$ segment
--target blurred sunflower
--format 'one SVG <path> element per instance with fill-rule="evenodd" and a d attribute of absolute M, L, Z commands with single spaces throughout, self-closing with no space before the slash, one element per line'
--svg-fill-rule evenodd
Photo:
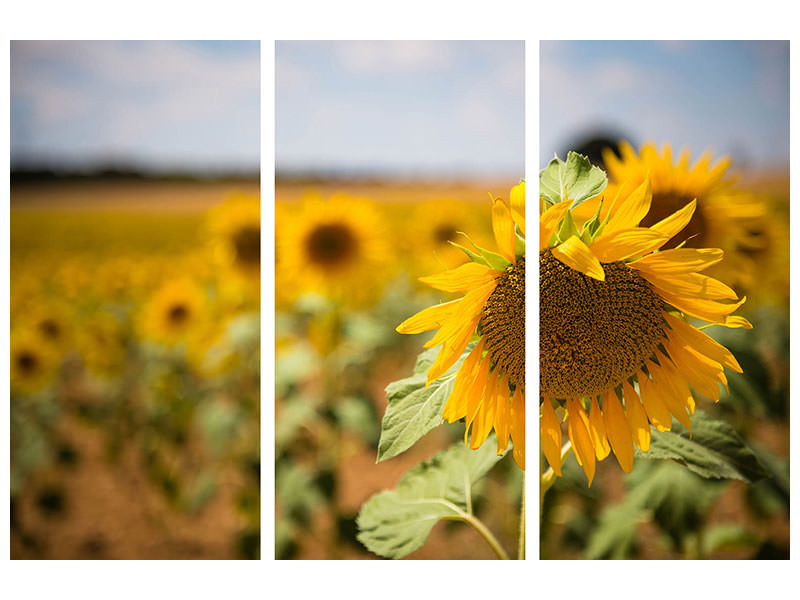
<path fill-rule="evenodd" d="M 276 295 L 293 299 L 306 292 L 315 292 L 348 303 L 359 303 L 373 297 L 381 288 L 389 273 L 390 255 L 383 218 L 373 202 L 336 194 L 327 201 L 318 196 L 306 195 L 300 204 L 276 214 L 277 263 Z"/>
<path fill-rule="evenodd" d="M 738 279 L 738 284 L 749 296 L 748 306 L 751 309 L 765 302 L 776 303 L 785 302 L 789 297 L 790 289 L 788 208 L 776 206 L 769 200 L 764 203 L 769 207 L 767 215 L 749 222 L 747 229 L 748 236 L 738 241 L 736 249 L 743 263 Z"/>
<path fill-rule="evenodd" d="M 690 166 L 690 151 L 682 150 L 675 163 L 670 144 L 664 145 L 660 154 L 654 144 L 648 143 L 642 146 L 638 154 L 628 142 L 620 142 L 620 159 L 609 149 L 604 150 L 603 155 L 610 181 L 606 196 L 613 195 L 618 187 L 636 188 L 649 176 L 653 194 L 650 210 L 642 219 L 641 226 L 648 227 L 662 220 L 693 200 L 697 199 L 697 209 L 687 224 L 681 241 L 689 248 L 713 247 L 723 249 L 726 254 L 726 262 L 715 265 L 710 272 L 732 284 L 737 284 L 745 258 L 739 249 L 740 245 L 747 245 L 751 237 L 750 225 L 765 213 L 763 203 L 754 196 L 732 189 L 736 179 L 726 174 L 731 164 L 729 157 L 723 157 L 712 164 L 712 155 L 704 153 L 694 164 Z M 664 245 L 665 249 L 674 248 L 678 242 L 672 240 Z"/>
<path fill-rule="evenodd" d="M 34 329 L 25 328 L 12 331 L 10 342 L 10 376 L 11 390 L 26 393 L 34 392 L 44 387 L 53 379 L 58 367 L 58 355 L 42 339 Z"/>
<path fill-rule="evenodd" d="M 512 189 L 510 206 L 499 197 L 492 202 L 492 226 L 499 254 L 475 246 L 477 252 L 467 251 L 471 261 L 456 268 L 439 274 L 421 278 L 423 282 L 445 292 L 467 292 L 463 298 L 427 308 L 403 322 L 396 328 L 399 333 L 412 334 L 439 328 L 438 333 L 424 345 L 429 348 L 442 345 L 436 360 L 427 373 L 427 385 L 439 378 L 457 362 L 473 337 L 477 335 L 477 342 L 461 364 L 443 412 L 443 418 L 451 423 L 461 418 L 466 418 L 465 443 L 476 450 L 487 438 L 492 429 L 496 430 L 498 455 L 507 449 L 509 438 L 513 441 L 513 455 L 520 468 L 525 469 L 525 255 L 524 182 Z"/>
<path fill-rule="evenodd" d="M 718 401 L 718 382 L 728 387 L 723 367 L 742 372 L 731 352 L 686 321 L 687 316 L 730 327 L 752 327 L 745 318 L 730 315 L 744 302 L 726 285 L 699 272 L 722 260 L 723 250 L 680 247 L 658 251 L 691 223 L 697 202 L 693 200 L 674 213 L 648 227 L 638 226 L 655 201 L 647 179 L 627 196 L 619 192 L 606 210 L 601 206 L 579 234 L 572 220 L 570 199 L 548 207 L 540 216 L 540 377 L 542 449 L 555 474 L 561 475 L 561 428 L 553 407 L 565 407 L 568 418 L 568 437 L 591 486 L 597 460 L 603 460 L 612 450 L 625 473 L 632 470 L 635 443 L 643 452 L 650 449 L 650 423 L 661 431 L 671 429 L 672 416 L 691 431 L 689 416 L 695 409 L 693 391 Z"/>
<path fill-rule="evenodd" d="M 207 227 L 210 234 L 214 257 L 224 266 L 231 267 L 243 274 L 258 278 L 260 270 L 260 201 L 258 197 L 241 194 L 234 194 L 221 204 L 209 210 L 207 217 Z"/>
<path fill-rule="evenodd" d="M 107 376 L 119 373 L 124 368 L 126 357 L 124 325 L 112 314 L 106 311 L 98 311 L 91 313 L 81 320 L 81 326 L 77 329 L 76 342 L 78 351 L 86 367 L 95 375 Z"/>
<path fill-rule="evenodd" d="M 57 301 L 46 299 L 40 296 L 37 302 L 30 303 L 25 314 L 20 316 L 19 320 L 36 333 L 43 344 L 48 346 L 55 353 L 61 355 L 70 349 L 72 343 L 74 324 L 68 307 Z"/>
<path fill-rule="evenodd" d="M 416 273 L 429 273 L 432 269 L 451 268 L 461 265 L 468 260 L 464 253 L 450 243 L 460 240 L 459 232 L 469 232 L 472 238 L 482 245 L 487 238 L 486 233 L 482 230 L 484 225 L 475 204 L 452 199 L 443 199 L 418 203 L 410 213 L 402 239 L 404 254 L 413 258 L 412 265 Z"/>
<path fill-rule="evenodd" d="M 139 329 L 142 337 L 170 346 L 186 341 L 192 334 L 200 335 L 204 321 L 208 319 L 206 298 L 204 292 L 194 281 L 187 279 L 181 279 L 168 282 L 155 292 L 143 308 L 139 320 Z"/>

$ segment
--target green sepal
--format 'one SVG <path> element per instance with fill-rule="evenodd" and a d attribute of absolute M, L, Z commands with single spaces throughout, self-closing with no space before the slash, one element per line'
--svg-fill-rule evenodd
<path fill-rule="evenodd" d="M 485 262 L 486 265 L 495 270 L 502 271 L 512 263 L 506 259 L 506 258 L 499 254 L 483 248 L 474 243 L 466 233 L 462 232 L 458 232 L 465 237 L 478 251 Z"/>
<path fill-rule="evenodd" d="M 448 241 L 448 243 L 464 252 L 472 262 L 478 263 L 487 266 L 489 266 L 485 259 L 478 254 L 461 245 L 456 243 L 452 241 Z"/>
<path fill-rule="evenodd" d="M 571 237 L 580 235 L 571 213 L 568 210 L 561 222 L 557 235 L 559 241 L 563 242 L 567 240 Z"/>
<path fill-rule="evenodd" d="M 525 255 L 526 249 L 526 241 L 524 237 L 522 237 L 517 231 L 516 235 L 515 246 L 515 256 L 520 257 Z"/>
<path fill-rule="evenodd" d="M 595 238 L 601 229 L 601 225 L 599 217 L 603 202 L 599 202 L 594 215 L 584 225 L 581 234 L 581 240 L 588 246 Z"/>

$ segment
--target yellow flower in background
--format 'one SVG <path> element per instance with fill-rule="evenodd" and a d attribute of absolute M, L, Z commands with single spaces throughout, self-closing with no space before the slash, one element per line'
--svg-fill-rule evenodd
<path fill-rule="evenodd" d="M 648 179 L 627 196 L 619 191 L 612 202 L 607 197 L 580 234 L 571 221 L 570 199 L 548 207 L 540 216 L 540 354 L 541 436 L 543 453 L 557 475 L 561 475 L 561 429 L 554 407 L 566 407 L 569 440 L 591 486 L 596 463 L 613 451 L 624 472 L 631 472 L 635 445 L 647 452 L 650 444 L 650 423 L 661 431 L 670 429 L 673 417 L 691 431 L 689 416 L 695 409 L 694 393 L 719 400 L 719 383 L 728 386 L 723 367 L 742 372 L 731 352 L 685 320 L 687 316 L 730 327 L 750 327 L 748 320 L 731 314 L 744 303 L 729 286 L 700 273 L 723 258 L 721 249 L 691 248 L 683 245 L 660 251 L 682 231 L 691 223 L 697 203 L 691 199 L 676 212 L 647 227 L 640 226 L 655 199 Z"/>
<path fill-rule="evenodd" d="M 611 197 L 619 186 L 625 186 L 629 192 L 640 185 L 648 176 L 652 186 L 652 201 L 649 213 L 642 218 L 641 225 L 648 227 L 662 220 L 693 200 L 697 200 L 697 209 L 686 226 L 681 239 L 685 247 L 696 248 L 711 247 L 725 250 L 726 260 L 712 267 L 711 273 L 733 285 L 738 283 L 745 257 L 739 249 L 741 244 L 748 245 L 753 236 L 750 230 L 751 224 L 764 214 L 765 208 L 762 201 L 753 195 L 734 190 L 735 179 L 727 174 L 732 161 L 725 156 L 712 164 L 712 155 L 704 153 L 694 164 L 690 164 L 690 152 L 683 149 L 674 161 L 670 144 L 664 145 L 660 154 L 654 144 L 648 143 L 642 146 L 638 154 L 629 143 L 621 142 L 620 147 L 621 159 L 608 149 L 603 152 L 603 158 L 607 167 L 610 183 L 605 195 Z M 677 240 L 664 244 L 665 249 L 676 247 Z"/>
<path fill-rule="evenodd" d="M 443 418 L 451 423 L 462 418 L 466 419 L 465 441 L 471 449 L 476 449 L 484 443 L 493 428 L 497 434 L 498 455 L 507 449 L 509 438 L 514 442 L 513 455 L 519 467 L 525 469 L 525 311 L 524 186 L 524 182 L 512 190 L 512 207 L 498 197 L 492 203 L 492 227 L 499 254 L 476 247 L 477 253 L 470 253 L 471 261 L 451 270 L 420 279 L 425 283 L 444 292 L 466 292 L 463 298 L 427 308 L 402 323 L 396 330 L 401 333 L 414 334 L 438 328 L 434 337 L 424 345 L 428 348 L 442 345 L 436 360 L 427 373 L 428 384 L 440 377 L 456 363 L 472 339 L 477 337 L 477 342 L 460 366 L 443 412 Z"/>
<path fill-rule="evenodd" d="M 25 328 L 12 331 L 10 343 L 10 380 L 12 392 L 32 393 L 45 387 L 54 377 L 58 367 L 59 359 L 53 348 L 48 346 L 36 330 Z"/>
<path fill-rule="evenodd" d="M 17 321 L 37 334 L 42 343 L 49 347 L 56 354 L 62 355 L 70 349 L 74 334 L 74 317 L 68 307 L 58 300 L 40 296 L 37 302 L 29 304 L 26 311 L 20 315 Z"/>
<path fill-rule="evenodd" d="M 81 325 L 77 331 L 77 348 L 85 366 L 94 374 L 102 377 L 118 374 L 125 366 L 126 355 L 124 338 L 125 334 L 123 326 L 119 319 L 109 312 L 104 310 L 99 310 L 88 315 L 81 320 Z"/>
<path fill-rule="evenodd" d="M 241 194 L 233 194 L 221 204 L 209 210 L 207 216 L 207 228 L 210 234 L 214 256 L 220 264 L 233 268 L 244 274 L 258 278 L 260 270 L 260 201 L 258 197 Z"/>
<path fill-rule="evenodd" d="M 205 294 L 198 284 L 189 279 L 180 279 L 167 282 L 159 288 L 143 307 L 139 320 L 139 329 L 142 337 L 170 346 L 186 341 L 191 334 L 199 335 L 201 327 L 209 317 Z"/>
<path fill-rule="evenodd" d="M 327 201 L 318 196 L 306 195 L 298 205 L 288 205 L 276 215 L 277 266 L 276 295 L 285 298 L 296 298 L 303 293 L 314 292 L 348 303 L 360 303 L 374 296 L 388 277 L 391 257 L 385 224 L 377 206 L 369 201 L 336 194 Z"/>
<path fill-rule="evenodd" d="M 468 232 L 475 241 L 483 246 L 488 241 L 490 233 L 484 224 L 483 205 L 451 199 L 443 199 L 422 202 L 415 205 L 411 211 L 404 211 L 409 215 L 402 235 L 403 253 L 413 258 L 411 262 L 415 273 L 428 273 L 435 269 L 453 268 L 469 260 L 465 254 L 449 242 L 461 242 L 462 236 L 458 232 Z"/>

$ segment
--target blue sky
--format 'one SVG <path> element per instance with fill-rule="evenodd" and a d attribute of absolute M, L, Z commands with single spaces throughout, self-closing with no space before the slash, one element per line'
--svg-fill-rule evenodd
<path fill-rule="evenodd" d="M 276 166 L 278 170 L 309 170 L 379 172 L 401 175 L 457 175 L 521 177 L 524 171 L 524 42 L 431 42 L 414 41 L 408 42 L 276 42 Z"/>
<path fill-rule="evenodd" d="M 789 136 L 789 42 L 724 41 L 562 42 L 542 41 L 540 47 L 540 164 L 544 165 L 554 152 L 562 153 L 590 130 L 602 129 L 624 136 L 636 145 L 649 140 L 659 143 L 670 142 L 676 147 L 687 146 L 696 157 L 705 149 L 730 154 L 736 163 L 758 167 L 788 164 Z"/>
<path fill-rule="evenodd" d="M 260 139 L 260 51 L 258 42 L 50 42 L 26 41 L 11 43 L 11 165 L 74 169 L 103 165 L 133 166 L 153 171 L 187 170 L 211 174 L 230 171 L 251 172 L 259 169 Z"/>

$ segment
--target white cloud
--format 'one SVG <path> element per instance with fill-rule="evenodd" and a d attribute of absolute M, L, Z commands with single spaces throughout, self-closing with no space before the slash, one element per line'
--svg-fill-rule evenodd
<path fill-rule="evenodd" d="M 444 69 L 451 65 L 453 59 L 450 45 L 444 42 L 422 41 L 354 41 L 352 42 L 340 42 L 335 45 L 334 51 L 341 65 L 349 71 L 365 74 L 389 74 L 394 71 L 402 73 L 429 73 Z"/>
<path fill-rule="evenodd" d="M 122 153 L 158 155 L 177 150 L 188 157 L 205 153 L 211 148 L 223 153 L 232 151 L 221 146 L 220 137 L 221 128 L 211 126 L 227 119 L 234 121 L 244 114 L 251 115 L 254 133 L 241 142 L 257 158 L 259 112 L 259 52 L 217 52 L 184 43 L 164 42 L 15 42 L 12 46 L 12 95 L 15 105 L 23 109 L 15 117 L 27 120 L 22 130 L 28 132 L 30 139 L 13 140 L 26 146 L 39 144 L 41 152 L 68 152 L 71 147 L 92 147 L 97 154 L 112 148 Z"/>

